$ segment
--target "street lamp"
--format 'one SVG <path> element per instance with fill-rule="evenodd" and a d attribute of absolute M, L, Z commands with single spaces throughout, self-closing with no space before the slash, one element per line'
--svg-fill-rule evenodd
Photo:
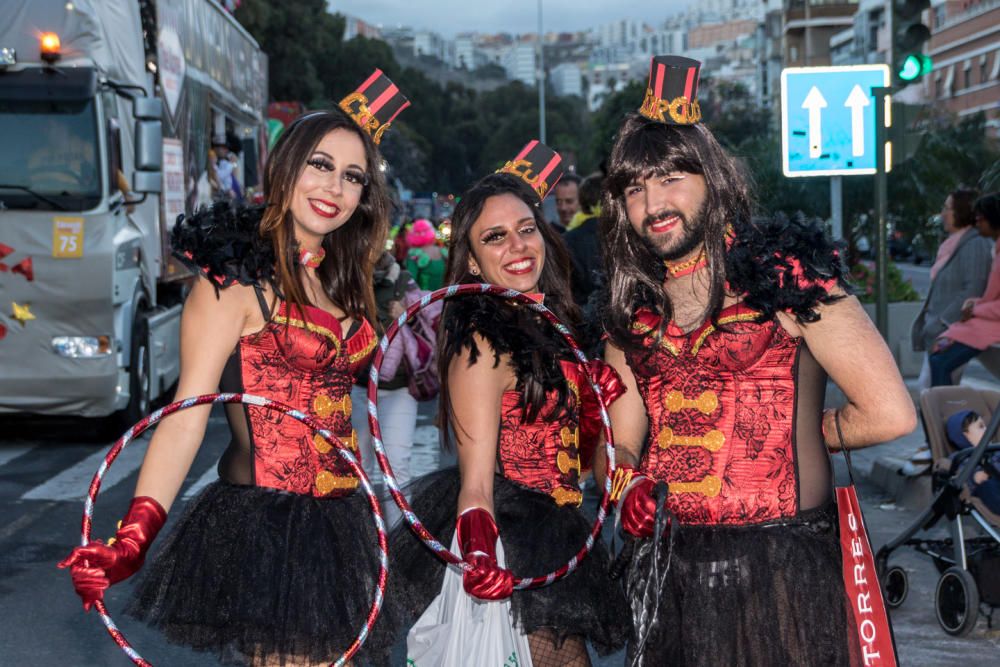
<path fill-rule="evenodd" d="M 536 79 L 538 87 L 539 111 L 539 139 L 542 144 L 546 143 L 545 108 L 545 75 L 543 41 L 542 12 L 542 0 L 538 0 L 537 4 L 538 10 L 538 33 L 537 37 L 538 51 L 538 69 L 536 75 Z"/>

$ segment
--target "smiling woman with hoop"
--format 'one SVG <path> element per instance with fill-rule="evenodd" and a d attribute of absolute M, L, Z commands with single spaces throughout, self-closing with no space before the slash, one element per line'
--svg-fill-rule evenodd
<path fill-rule="evenodd" d="M 335 450 L 334 437 L 356 451 L 356 437 L 352 430 L 350 388 L 375 348 L 372 270 L 387 233 L 389 205 L 377 144 L 384 130 L 409 102 L 379 70 L 335 109 L 306 114 L 288 126 L 269 157 L 263 184 L 269 203 L 263 207 L 237 210 L 222 203 L 179 222 L 173 232 L 174 249 L 200 275 L 186 303 L 182 321 L 182 371 L 177 395 L 187 398 L 221 389 L 234 395 L 253 394 L 258 403 L 226 405 L 233 440 L 219 463 L 220 480 L 209 485 L 189 506 L 141 578 L 127 612 L 161 630 L 172 641 L 255 665 L 315 665 L 341 654 L 342 665 L 363 639 L 377 609 L 380 546 L 371 524 L 357 466 Z M 169 416 L 155 432 L 139 474 L 136 495 L 113 541 L 95 540 L 75 549 L 64 562 L 87 609 L 102 600 L 105 588 L 138 572 L 194 459 L 205 431 L 209 408 L 205 405 Z M 279 411 L 260 409 L 265 398 L 306 415 L 311 426 Z"/>
<path fill-rule="evenodd" d="M 534 575 L 564 567 L 590 536 L 592 526 L 581 510 L 580 472 L 588 466 L 595 442 L 597 405 L 585 372 L 553 327 L 531 308 L 487 293 L 451 298 L 446 305 L 438 338 L 442 381 L 441 422 L 450 424 L 459 466 L 418 479 L 410 487 L 414 515 L 445 545 L 453 540 L 470 569 L 463 571 L 465 593 L 498 605 L 509 599 L 515 631 L 527 636 L 531 662 L 535 667 L 589 664 L 585 642 L 589 640 L 601 654 L 623 646 L 628 619 L 623 594 L 608 577 L 609 554 L 600 541 L 569 575 L 544 587 L 525 589 L 515 585 L 515 575 Z M 578 314 L 569 293 L 567 252 L 540 214 L 539 199 L 561 175 L 560 156 L 534 141 L 500 173 L 484 177 L 465 193 L 455 211 L 446 284 L 487 283 L 533 295 L 565 323 L 574 323 Z M 390 575 L 385 612 L 375 632 L 384 649 L 419 619 L 442 590 L 446 566 L 403 524 L 390 538 Z M 613 400 L 622 387 L 612 372 L 592 366 L 606 400 Z M 467 655 L 449 655 L 450 664 L 470 664 L 479 647 L 467 646 Z M 410 657 L 417 641 L 411 632 Z M 436 651 L 434 665 L 443 658 Z"/>

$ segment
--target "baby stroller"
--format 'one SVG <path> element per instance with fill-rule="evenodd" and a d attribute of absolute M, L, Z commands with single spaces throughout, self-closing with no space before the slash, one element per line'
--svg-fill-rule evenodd
<path fill-rule="evenodd" d="M 930 558 L 940 574 L 935 591 L 935 611 L 941 627 L 951 635 L 964 636 L 973 629 L 982 612 L 992 629 L 992 612 L 1000 605 L 1000 518 L 968 490 L 969 482 L 976 469 L 985 458 L 1000 450 L 996 440 L 1000 423 L 1000 392 L 978 390 L 965 386 L 945 386 L 923 390 L 920 400 L 923 424 L 934 462 L 932 476 L 933 501 L 912 524 L 878 551 L 875 561 L 887 605 L 891 608 L 899 607 L 906 598 L 909 587 L 906 571 L 898 565 L 889 565 L 889 559 L 894 550 L 902 546 L 911 547 Z M 948 417 L 962 410 L 974 410 L 985 418 L 992 415 L 983 438 L 973 449 L 955 450 L 947 440 L 945 425 Z M 918 535 L 928 532 L 942 519 L 948 521 L 950 536 L 942 540 Z M 981 530 L 978 535 L 967 535 L 962 521 L 969 516 Z"/>

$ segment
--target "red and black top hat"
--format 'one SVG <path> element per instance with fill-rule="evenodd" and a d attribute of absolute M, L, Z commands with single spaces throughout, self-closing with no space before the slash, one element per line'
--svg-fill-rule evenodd
<path fill-rule="evenodd" d="M 380 69 L 376 69 L 368 79 L 354 92 L 344 98 L 339 104 L 340 108 L 352 117 L 362 129 L 369 133 L 375 143 L 379 143 L 385 131 L 390 127 L 391 123 L 401 111 L 411 104 L 397 87 Z"/>
<path fill-rule="evenodd" d="M 686 57 L 666 55 L 652 57 L 648 85 L 645 98 L 638 113 L 650 119 L 670 124 L 689 125 L 698 123 L 702 117 L 697 95 L 701 62 Z"/>
<path fill-rule="evenodd" d="M 543 199 L 562 177 L 565 171 L 561 156 L 552 149 L 535 139 L 526 144 L 513 160 L 509 161 L 496 172 L 511 174 L 523 180 Z"/>

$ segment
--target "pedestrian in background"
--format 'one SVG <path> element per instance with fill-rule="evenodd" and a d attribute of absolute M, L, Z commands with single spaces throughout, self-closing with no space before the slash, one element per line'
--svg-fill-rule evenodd
<path fill-rule="evenodd" d="M 994 241 L 994 259 L 983 296 L 965 299 L 960 308 L 960 320 L 949 326 L 938 339 L 929 360 L 931 371 L 932 386 L 953 385 L 952 373 L 992 345 L 1000 343 L 1000 239 L 1000 193 L 993 193 L 976 200 L 973 209 L 977 228 L 980 234 Z"/>
<path fill-rule="evenodd" d="M 553 224 L 554 229 L 559 232 L 567 231 L 573 218 L 581 209 L 579 191 L 581 179 L 576 173 L 566 173 L 563 177 L 554 187 L 554 194 L 556 210 L 558 215 L 558 222 Z"/>
<path fill-rule="evenodd" d="M 603 183 L 603 174 L 595 172 L 582 181 L 579 190 L 580 211 L 573 217 L 567 231 L 564 235 L 564 240 L 570 253 L 572 265 L 571 284 L 574 300 L 580 308 L 585 310 L 591 295 L 603 282 L 601 275 L 602 269 L 599 230 L 600 199 L 602 195 Z"/>
<path fill-rule="evenodd" d="M 397 481 L 402 485 L 410 480 L 410 459 L 417 419 L 417 400 L 409 393 L 407 366 L 403 360 L 403 336 L 396 336 L 381 365 L 378 389 L 378 409 L 383 443 Z M 390 251 L 385 251 L 376 265 L 374 273 L 374 288 L 378 320 L 383 332 L 405 309 L 406 292 L 417 287 L 408 271 L 401 268 Z M 352 390 L 352 422 L 358 437 L 358 444 L 365 472 L 371 478 L 376 468 L 367 416 L 367 373 Z M 386 511 L 394 510 L 396 505 L 389 503 Z"/>
<path fill-rule="evenodd" d="M 959 321 L 963 304 L 967 299 L 980 296 L 985 289 L 992 259 L 990 241 L 979 233 L 976 227 L 973 206 L 978 195 L 977 190 L 961 187 L 948 194 L 941 212 L 942 225 L 947 236 L 940 246 L 935 260 L 930 270 L 931 283 L 925 302 L 911 329 L 912 349 L 917 352 L 926 352 L 918 384 L 922 389 L 930 386 L 930 369 L 928 357 L 936 339 L 953 323 Z"/>
<path fill-rule="evenodd" d="M 437 236 L 434 226 L 427 219 L 417 219 L 406 233 L 407 253 L 406 268 L 422 290 L 431 291 L 438 289 L 443 285 L 446 265 L 447 252 L 437 245 Z"/>

